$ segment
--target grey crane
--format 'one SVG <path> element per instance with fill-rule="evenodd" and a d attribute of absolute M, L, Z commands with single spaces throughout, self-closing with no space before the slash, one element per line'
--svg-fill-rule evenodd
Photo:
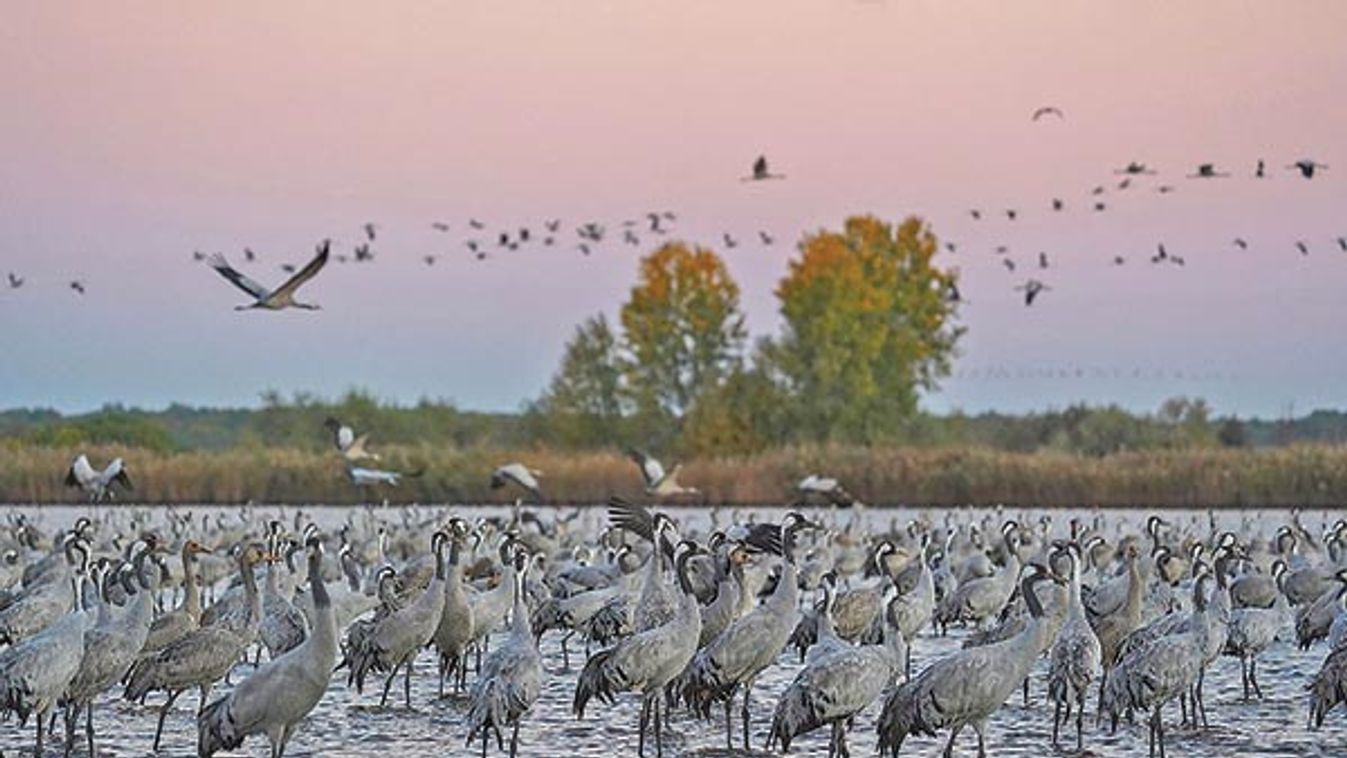
<path fill-rule="evenodd" d="M 439 657 L 439 695 L 443 697 L 444 681 L 447 673 L 454 674 L 455 692 L 460 690 L 466 677 L 466 653 L 473 639 L 474 623 L 473 609 L 464 586 L 461 554 L 463 543 L 467 533 L 466 523 L 459 519 L 452 519 L 449 528 L 450 540 L 449 557 L 444 592 L 444 602 L 440 618 L 432 638 Z"/>
<path fill-rule="evenodd" d="M 200 591 L 198 583 L 197 555 L 214 551 L 193 539 L 187 539 L 181 549 L 181 558 L 183 565 L 183 596 L 181 604 L 177 609 L 163 614 L 153 620 L 141 650 L 142 654 L 153 653 L 166 647 L 199 627 L 202 614 Z"/>
<path fill-rule="evenodd" d="M 250 543 L 239 550 L 237 561 L 242 576 L 248 614 L 244 629 L 237 631 L 222 625 L 201 627 L 152 655 L 143 657 L 131 668 L 124 694 L 127 700 L 143 703 L 149 692 L 160 690 L 167 692 L 167 700 L 160 709 L 153 746 L 157 753 L 162 735 L 164 719 L 179 695 L 188 688 L 197 687 L 201 695 L 199 712 L 204 707 L 214 683 L 225 677 L 255 638 L 262 614 L 261 598 L 256 584 L 255 565 L 274 558 L 261 543 Z"/>
<path fill-rule="evenodd" d="M 850 754 L 846 741 L 847 725 L 895 680 L 907 656 L 905 641 L 900 630 L 886 619 L 881 621 L 882 638 L 878 644 L 851 646 L 831 632 L 831 588 L 828 583 L 824 585 L 827 595 L 820 620 L 819 643 L 811 648 L 809 660 L 778 700 L 766 747 L 770 749 L 779 742 L 784 753 L 789 751 L 792 739 L 825 725 L 830 725 L 829 758 L 847 758 Z"/>
<path fill-rule="evenodd" d="M 1161 718 L 1162 707 L 1169 701 L 1182 696 L 1196 684 L 1202 668 L 1208 628 L 1204 585 L 1211 574 L 1201 573 L 1194 587 L 1195 622 L 1191 631 L 1161 637 L 1129 653 L 1106 673 L 1100 709 L 1109 713 L 1115 728 L 1122 712 L 1135 710 L 1152 712 L 1148 725 L 1150 754 L 1165 757 L 1163 722 Z"/>
<path fill-rule="evenodd" d="M 233 268 L 223 256 L 217 253 L 210 258 L 210 266 L 236 286 L 254 298 L 254 302 L 246 305 L 235 306 L 235 310 L 259 309 L 277 311 L 290 307 L 308 310 L 317 310 L 321 307 L 315 304 L 296 301 L 293 296 L 301 286 L 318 274 L 329 258 L 330 242 L 326 240 L 318 246 L 317 255 L 300 270 L 275 289 L 270 290 Z"/>
<path fill-rule="evenodd" d="M 790 512 L 779 529 L 760 530 L 747 536 L 755 547 L 781 555 L 783 559 L 781 574 L 771 595 L 751 612 L 733 622 L 705 648 L 698 652 L 677 686 L 684 701 L 705 718 L 709 717 L 712 705 L 717 702 L 725 703 L 727 748 L 733 748 L 731 713 L 734 696 L 742 686 L 744 695 L 741 713 L 744 749 L 749 749 L 750 701 L 753 681 L 780 653 L 800 619 L 797 577 L 793 546 L 796 532 L 807 526 L 817 528 L 797 512 Z"/>
<path fill-rule="evenodd" d="M 59 621 L 77 606 L 76 580 L 86 572 L 89 562 L 89 551 L 86 543 L 75 531 L 62 537 L 61 547 L 49 556 L 52 560 L 47 570 L 40 573 L 25 571 L 25 589 L 12 598 L 9 604 L 0 610 L 0 643 L 16 644 L 41 632 Z"/>
<path fill-rule="evenodd" d="M 944 755 L 950 755 L 958 734 L 967 726 L 972 726 L 978 737 L 979 756 L 985 755 L 985 736 L 987 720 L 1025 680 L 1043 647 L 1047 626 L 1034 586 L 1044 580 L 1061 581 L 1051 576 L 1041 565 L 1033 564 L 1019 584 L 1032 620 L 1018 635 L 1007 640 L 982 647 L 963 649 L 937 660 L 916 677 L 899 686 L 887 699 L 877 723 L 879 755 L 896 757 L 909 734 L 935 736 L 938 730 L 950 727 L 951 733 Z"/>
<path fill-rule="evenodd" d="M 629 449 L 628 455 L 638 466 L 642 475 L 646 494 L 660 497 L 699 494 L 698 489 L 681 485 L 677 480 L 682 467 L 682 463 L 677 463 L 667 472 L 659 460 L 637 449 Z"/>
<path fill-rule="evenodd" d="M 1057 746 L 1062 712 L 1065 708 L 1065 720 L 1069 722 L 1073 706 L 1076 711 L 1077 751 L 1083 750 L 1083 721 L 1085 699 L 1091 684 L 1102 675 L 1102 652 L 1100 643 L 1087 618 L 1081 597 L 1081 558 L 1079 545 L 1071 542 L 1066 552 L 1070 565 L 1066 619 L 1051 649 L 1048 682 L 1048 696 L 1054 703 L 1053 746 Z"/>
<path fill-rule="evenodd" d="M 79 668 L 63 696 L 65 708 L 67 745 L 73 744 L 75 725 L 81 710 L 86 714 L 86 737 L 90 756 L 96 756 L 93 722 L 93 702 L 101 693 L 121 681 L 139 656 L 148 634 L 153 612 L 153 595 L 159 585 L 159 571 L 157 566 L 146 567 L 147 559 L 154 548 L 154 544 L 143 544 L 133 551 L 133 559 L 120 573 L 131 606 L 123 615 L 110 615 L 84 634 L 84 651 Z"/>
<path fill-rule="evenodd" d="M 225 696 L 205 707 L 198 715 L 198 755 L 208 758 L 218 751 L 236 749 L 250 734 L 265 734 L 269 740 L 271 758 L 280 758 L 299 724 L 317 704 L 326 692 L 337 653 L 338 641 L 333 605 L 322 578 L 323 547 L 320 537 L 315 532 L 306 539 L 309 578 L 314 611 L 312 632 L 299 645 L 272 659 L 257 669 Z"/>
<path fill-rule="evenodd" d="M 663 745 L 662 738 L 661 694 L 667 685 L 683 672 L 696 653 L 701 630 L 701 612 L 688 572 L 688 559 L 702 551 L 698 544 L 684 540 L 675 547 L 675 571 L 681 593 L 676 611 L 667 622 L 639 632 L 589 658 L 578 679 L 572 708 L 578 719 L 583 717 L 588 702 L 594 698 L 612 704 L 617 694 L 628 690 L 641 693 L 642 703 L 638 732 L 638 755 L 644 756 L 647 729 L 653 726 L 656 756 L 662 756 Z"/>
<path fill-rule="evenodd" d="M 444 606 L 446 573 L 443 551 L 450 538 L 444 531 L 437 531 L 432 535 L 431 549 L 436 565 L 434 578 L 414 601 L 375 620 L 367 627 L 353 625 L 348 637 L 345 662 L 350 667 L 348 686 L 353 683 L 359 691 L 363 691 L 364 679 L 369 672 L 388 672 L 380 702 L 381 707 L 386 705 L 389 691 L 399 669 L 404 668 L 404 704 L 411 709 L 410 684 L 413 665 L 418 651 L 430 641 L 438 624 Z"/>
<path fill-rule="evenodd" d="M 1341 647 L 1332 651 L 1326 658 L 1311 683 L 1307 685 L 1310 695 L 1308 726 L 1316 729 L 1322 726 L 1326 714 L 1340 703 L 1347 702 L 1347 647 Z"/>
<path fill-rule="evenodd" d="M 934 576 L 927 561 L 926 555 L 930 540 L 930 532 L 922 533 L 919 551 L 913 559 L 918 570 L 910 590 L 899 587 L 900 592 L 889 604 L 887 610 L 888 618 L 903 636 L 905 644 L 904 677 L 911 678 L 911 646 L 917 635 L 932 619 L 936 605 Z"/>
<path fill-rule="evenodd" d="M 84 651 L 84 634 L 94 621 L 93 612 L 77 610 L 69 613 L 37 634 L 10 646 L 0 653 L 0 714 L 14 712 L 25 725 L 30 714 L 37 714 L 35 757 L 43 755 L 43 739 L 48 714 L 52 712 L 78 672 Z"/>
<path fill-rule="evenodd" d="M 1279 592 L 1270 608 L 1246 607 L 1233 610 L 1230 614 L 1228 637 L 1225 648 L 1225 654 L 1240 657 L 1242 671 L 1243 697 L 1247 702 L 1251 690 L 1260 701 L 1264 698 L 1256 678 L 1257 657 L 1275 641 L 1279 633 L 1291 623 L 1289 603 L 1284 593 Z"/>
<path fill-rule="evenodd" d="M 1016 532 L 1019 526 L 1013 521 L 1008 521 L 1001 527 L 1006 551 L 1006 562 L 992 576 L 973 579 L 961 583 L 952 595 L 948 596 L 936 611 L 937 622 L 947 625 L 956 622 L 971 622 L 980 626 L 1000 612 L 1013 594 L 1021 569 L 1021 565 L 1016 550 Z"/>
<path fill-rule="evenodd" d="M 518 750 L 518 733 L 520 720 L 532 707 L 541 692 L 543 673 L 542 660 L 529 624 L 529 613 L 526 603 L 525 578 L 531 564 L 527 550 L 519 548 L 511 559 L 514 567 L 512 592 L 513 596 L 509 635 L 488 657 L 471 692 L 471 703 L 466 717 L 468 729 L 466 744 L 470 746 L 479 734 L 482 740 L 482 756 L 486 756 L 489 734 L 495 733 L 498 749 L 504 749 L 501 728 L 511 728 L 509 755 L 514 758 Z"/>

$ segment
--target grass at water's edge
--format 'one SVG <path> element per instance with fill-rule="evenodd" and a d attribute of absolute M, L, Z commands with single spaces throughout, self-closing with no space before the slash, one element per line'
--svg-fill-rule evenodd
<path fill-rule="evenodd" d="M 860 500 L 875 505 L 918 503 L 936 505 L 1135 506 L 1152 507 L 1333 506 L 1347 501 L 1347 446 L 1305 445 L 1263 449 L 1206 449 L 1125 453 L 1099 458 L 1045 452 L 1018 454 L 978 448 L 950 449 L 832 447 L 791 447 L 747 457 L 687 461 L 679 479 L 704 494 L 685 498 L 686 503 L 777 505 L 794 500 L 793 485 L 809 472 L 838 477 Z M 281 448 L 239 449 L 222 452 L 162 453 L 109 446 L 84 450 L 97 467 L 116 456 L 124 458 L 137 490 L 124 498 L 143 503 L 361 503 L 388 499 L 393 502 L 510 502 L 518 493 L 513 489 L 492 490 L 487 486 L 493 467 L 517 459 L 542 472 L 543 490 L 548 503 L 596 503 L 614 495 L 644 500 L 636 467 L 618 452 L 391 447 L 382 449 L 383 460 L 365 465 L 405 471 L 424 470 L 397 487 L 366 491 L 349 483 L 341 460 L 333 455 Z M 63 486 L 65 471 L 77 450 L 21 447 L 0 450 L 0 503 L 83 503 L 83 494 Z"/>

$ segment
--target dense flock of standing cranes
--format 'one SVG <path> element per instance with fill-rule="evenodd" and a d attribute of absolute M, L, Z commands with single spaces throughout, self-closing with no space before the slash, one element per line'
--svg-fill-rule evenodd
<path fill-rule="evenodd" d="M 948 733 L 947 756 L 967 727 L 984 755 L 990 719 L 1016 692 L 1045 691 L 1053 710 L 1052 746 L 1066 729 L 1082 751 L 1096 729 L 1144 720 L 1153 755 L 1166 755 L 1166 707 L 1178 702 L 1182 725 L 1200 730 L 1239 713 L 1239 704 L 1209 710 L 1205 674 L 1225 658 L 1239 659 L 1244 702 L 1265 697 L 1259 667 L 1288 648 L 1277 639 L 1329 650 L 1318 673 L 1302 672 L 1313 730 L 1347 694 L 1347 520 L 1309 525 L 1299 512 L 1271 533 L 1249 517 L 1234 531 L 1194 516 L 1182 522 L 1153 515 L 1141 523 L 1104 511 L 1070 519 L 1005 511 L 909 511 L 883 525 L 837 480 L 812 473 L 795 486 L 796 505 L 764 518 L 712 509 L 708 523 L 613 498 L 606 509 L 534 510 L 517 503 L 495 518 L 467 518 L 451 507 L 351 508 L 338 528 L 322 531 L 310 514 L 252 507 L 203 513 L 182 509 L 101 508 L 63 528 L 46 531 L 38 518 L 11 511 L 0 537 L 0 711 L 34 723 L 38 755 L 58 712 L 64 714 L 66 749 L 75 748 L 78 719 L 84 716 L 87 750 L 94 755 L 94 703 L 113 690 L 135 703 L 160 702 L 153 747 L 162 746 L 165 716 L 183 693 L 196 694 L 198 755 L 237 749 L 249 735 L 264 735 L 276 757 L 327 692 L 336 671 L 358 692 L 381 678 L 379 707 L 386 706 L 400 674 L 404 706 L 411 707 L 414 661 L 428 647 L 438 662 L 439 691 L 468 692 L 461 734 L 468 748 L 537 754 L 543 747 L 520 745 L 519 729 L 552 677 L 574 676 L 572 711 L 582 722 L 621 697 L 639 698 L 638 754 L 662 756 L 690 718 L 724 722 L 726 750 L 789 749 L 804 734 L 827 727 L 829 756 L 849 756 L 848 735 L 860 718 L 872 719 L 880 754 L 898 756 L 911 738 Z M 82 455 L 70 466 L 69 481 L 97 500 L 132 483 L 119 460 L 100 472 Z M 757 696 L 774 710 L 755 730 L 754 692 L 764 672 L 798 656 L 802 667 L 784 690 Z M 630 452 L 656 501 L 688 492 L 651 456 Z M 492 484 L 541 497 L 540 473 L 516 462 L 491 472 Z M 335 419 L 327 425 L 342 456 L 368 442 Z M 561 636 L 561 661 L 545 661 L 538 644 L 546 634 Z M 913 659 L 919 636 L 941 643 L 944 654 Z M 569 644 L 582 642 L 587 660 L 571 675 Z"/>

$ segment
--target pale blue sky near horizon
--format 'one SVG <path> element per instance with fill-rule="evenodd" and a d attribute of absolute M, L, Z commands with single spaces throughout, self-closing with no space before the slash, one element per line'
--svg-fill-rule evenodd
<path fill-rule="evenodd" d="M 752 335 L 775 334 L 780 326 L 772 292 L 800 235 L 867 211 L 895 220 L 918 213 L 959 250 L 940 259 L 961 269 L 966 335 L 953 377 L 922 403 L 931 410 L 1022 412 L 1085 402 L 1153 411 L 1169 395 L 1205 396 L 1217 412 L 1272 417 L 1344 405 L 1347 351 L 1342 349 L 1347 222 L 1347 45 L 1347 2 L 1132 2 L 749 0 L 740 3 L 591 0 L 372 6 L 351 1 L 205 6 L 138 0 L 124 3 L 18 4 L 0 34 L 0 272 L 26 278 L 19 290 L 0 281 L 0 407 L 40 406 L 80 412 L 108 404 L 254 406 L 265 389 L 335 396 L 355 386 L 400 403 L 443 397 L 467 409 L 512 410 L 542 392 L 576 323 L 600 310 L 614 316 L 654 238 L 622 245 L 620 222 L 657 209 L 680 213 L 671 236 L 717 249 L 740 284 Z M 325 308 L 317 313 L 235 313 L 244 296 L 191 257 L 193 250 L 225 252 L 236 266 L 267 284 L 281 281 L 280 262 L 303 263 L 323 236 L 347 253 L 366 220 L 381 225 L 373 265 L 331 265 L 302 292 Z M 477 262 L 463 246 L 469 216 L 490 224 L 476 239 L 557 217 L 565 222 L 556 247 L 531 246 Z M 571 228 L 587 219 L 606 222 L 610 239 L 587 258 L 577 253 Z M 739 182 L 760 152 L 788 177 L 780 182 Z M 1160 171 L 1120 191 L 1113 170 L 1135 159 Z M 1030 309 L 1013 288 L 1033 276 L 1051 286 Z M 1303 156 L 1329 165 L 1311 182 L 1284 168 Z M 1230 179 L 1185 179 L 1203 161 L 1232 172 Z M 1187 265 L 1149 263 L 1160 241 Z M 1067 117 L 1030 122 L 1034 108 L 1051 103 Z M 1256 159 L 1267 160 L 1268 179 L 1250 177 Z M 778 238 L 769 248 L 754 241 L 759 228 Z M 66 287 L 76 277 L 89 287 L 83 298 Z M 742 240 L 733 250 L 720 243 L 726 231 Z"/>

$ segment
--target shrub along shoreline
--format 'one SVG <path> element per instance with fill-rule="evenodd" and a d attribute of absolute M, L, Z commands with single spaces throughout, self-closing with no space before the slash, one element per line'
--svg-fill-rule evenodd
<path fill-rule="evenodd" d="M 1156 450 L 1094 457 L 1052 452 L 1014 453 L 982 448 L 932 448 L 832 446 L 787 447 L 748 456 L 686 460 L 679 480 L 703 493 L 678 499 L 669 504 L 780 505 L 794 501 L 794 484 L 808 472 L 837 477 L 861 500 L 873 506 L 920 504 L 924 506 L 994 505 L 1056 507 L 1334 507 L 1347 500 L 1347 446 L 1307 444 L 1273 448 Z M 490 490 L 487 482 L 494 467 L 516 459 L 544 473 L 541 479 L 546 504 L 599 503 L 614 495 L 645 501 L 636 467 L 618 451 L 589 452 L 417 446 L 381 446 L 383 460 L 366 465 L 407 472 L 424 471 L 394 487 L 363 489 L 351 484 L 336 454 L 284 448 L 231 449 L 219 452 L 163 452 L 115 446 L 81 448 L 0 446 L 0 502 L 36 504 L 83 503 L 83 493 L 64 487 L 65 470 L 76 453 L 85 452 L 100 467 L 113 457 L 124 458 L 137 489 L 120 500 L 148 504 L 232 504 L 246 502 L 288 504 L 432 503 L 502 503 L 514 501 L 517 489 Z"/>

